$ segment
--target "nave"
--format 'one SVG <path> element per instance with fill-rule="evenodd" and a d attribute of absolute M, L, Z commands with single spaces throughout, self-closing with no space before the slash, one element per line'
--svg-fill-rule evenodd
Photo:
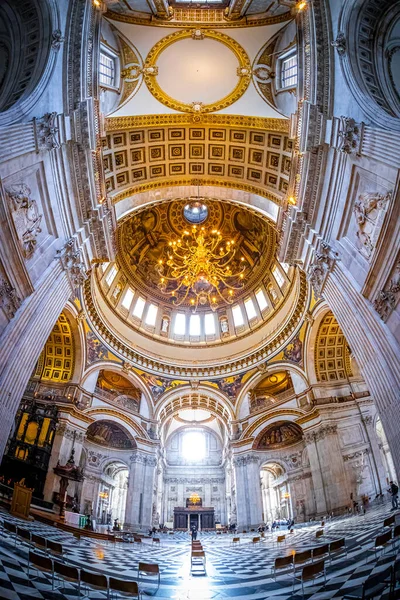
<path fill-rule="evenodd" d="M 207 558 L 205 576 L 191 575 L 190 558 L 191 540 L 186 532 L 161 535 L 161 545 L 153 543 L 151 538 L 143 539 L 141 543 L 114 544 L 82 537 L 79 542 L 72 534 L 61 532 L 53 527 L 36 522 L 30 523 L 28 527 L 31 532 L 62 544 L 65 564 L 128 581 L 137 580 L 138 562 L 158 564 L 161 582 L 159 590 L 151 580 L 138 581 L 142 597 L 152 596 L 177 600 L 221 600 L 225 598 L 240 600 L 265 600 L 272 597 L 276 600 L 296 600 L 302 598 L 317 600 L 345 597 L 360 591 L 360 586 L 372 575 L 382 573 L 399 558 L 398 539 L 392 537 L 399 516 L 388 509 L 390 504 L 378 504 L 369 509 L 366 515 L 348 515 L 331 519 L 325 523 L 322 537 L 316 540 L 316 533 L 321 530 L 321 522 L 308 523 L 294 529 L 294 534 L 289 534 L 285 527 L 274 533 L 268 531 L 258 543 L 253 542 L 257 532 L 218 535 L 213 532 L 198 533 Z M 51 574 L 41 573 L 37 579 L 27 578 L 27 566 L 29 545 L 4 531 L 4 520 L 26 529 L 27 523 L 2 511 L 2 543 L 0 549 L 0 597 L 12 600 L 49 599 L 70 600 L 77 597 L 77 589 L 65 581 L 63 590 L 52 591 Z M 313 549 L 345 537 L 345 550 L 325 559 L 327 584 L 320 578 L 304 584 L 304 596 L 297 580 L 293 591 L 293 570 L 277 571 L 274 579 L 273 569 L 276 558 Z M 373 551 L 376 536 L 391 532 L 392 539 L 383 550 Z M 104 592 L 90 591 L 90 599 L 99 600 L 106 597 Z M 389 594 L 389 585 L 384 593 L 375 596 L 390 599 L 398 596 Z M 390 527 L 383 527 L 384 520 L 393 516 L 395 523 Z M 278 545 L 277 537 L 286 534 L 286 540 Z M 240 537 L 240 542 L 233 545 L 233 537 Z M 302 565 L 296 568 L 296 576 L 300 575 Z"/>

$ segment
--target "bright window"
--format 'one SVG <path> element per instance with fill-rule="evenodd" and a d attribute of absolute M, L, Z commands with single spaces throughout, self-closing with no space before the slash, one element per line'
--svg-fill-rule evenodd
<path fill-rule="evenodd" d="M 242 311 L 239 305 L 235 305 L 232 309 L 233 318 L 235 326 L 238 327 L 244 325 L 244 321 Z"/>
<path fill-rule="evenodd" d="M 288 273 L 289 269 L 290 269 L 290 265 L 287 263 L 280 263 L 281 266 L 286 273 Z"/>
<path fill-rule="evenodd" d="M 128 287 L 125 293 L 121 303 L 121 306 L 126 309 L 129 310 L 130 307 L 134 296 L 134 292 L 132 288 Z"/>
<path fill-rule="evenodd" d="M 289 55 L 281 58 L 280 63 L 281 68 L 280 73 L 280 85 L 282 89 L 286 88 L 293 87 L 297 85 L 297 52 L 295 51 Z"/>
<path fill-rule="evenodd" d="M 145 320 L 146 324 L 151 326 L 155 326 L 158 309 L 157 305 L 151 304 L 150 304 L 148 308 Z"/>
<path fill-rule="evenodd" d="M 99 79 L 100 85 L 105 85 L 113 87 L 115 86 L 115 59 L 111 56 L 102 51 L 100 52 L 99 75 Z"/>
<path fill-rule="evenodd" d="M 114 264 L 109 271 L 106 276 L 106 282 L 108 286 L 112 286 L 111 285 L 115 278 L 118 272 L 118 267 Z"/>
<path fill-rule="evenodd" d="M 253 300 L 250 298 L 249 298 L 244 302 L 247 315 L 249 320 L 251 320 L 257 317 L 257 314 L 254 305 Z"/>
<path fill-rule="evenodd" d="M 139 297 L 136 302 L 133 312 L 133 316 L 134 316 L 139 319 L 143 318 L 142 317 L 145 305 L 145 300 L 141 297 Z"/>
<path fill-rule="evenodd" d="M 282 288 L 285 282 L 285 280 L 282 274 L 277 266 L 275 265 L 272 270 L 272 273 L 279 287 Z"/>
<path fill-rule="evenodd" d="M 215 318 L 213 313 L 206 313 L 205 316 L 204 324 L 205 328 L 205 334 L 208 335 L 214 335 L 216 330 L 215 323 Z"/>
<path fill-rule="evenodd" d="M 259 289 L 256 293 L 255 295 L 257 300 L 257 302 L 261 311 L 263 311 L 268 305 L 265 294 L 264 293 L 262 289 Z"/>
<path fill-rule="evenodd" d="M 186 315 L 183 313 L 177 313 L 176 317 L 175 318 L 174 329 L 174 333 L 178 335 L 185 335 L 186 329 Z"/>
<path fill-rule="evenodd" d="M 101 266 L 102 273 L 104 274 L 110 263 L 108 262 L 103 262 L 105 263 L 101 263 L 100 268 Z"/>
<path fill-rule="evenodd" d="M 189 332 L 191 336 L 200 336 L 200 316 L 198 315 L 191 315 L 190 320 L 189 328 Z"/>
<path fill-rule="evenodd" d="M 191 431 L 186 433 L 183 437 L 182 442 L 182 457 L 189 461 L 200 461 L 205 458 L 206 454 L 206 447 L 205 438 L 204 434 L 198 431 Z"/>

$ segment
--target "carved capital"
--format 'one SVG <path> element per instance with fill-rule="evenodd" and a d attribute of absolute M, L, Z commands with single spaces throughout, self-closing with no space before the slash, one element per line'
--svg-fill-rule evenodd
<path fill-rule="evenodd" d="M 313 288 L 316 299 L 320 298 L 322 294 L 324 285 L 328 274 L 332 269 L 335 261 L 337 257 L 333 253 L 329 245 L 325 242 L 321 240 L 318 251 L 315 252 L 313 260 L 309 266 L 307 272 L 307 277 Z"/>
<path fill-rule="evenodd" d="M 58 52 L 61 46 L 61 45 L 65 40 L 65 39 L 62 35 L 62 31 L 58 29 L 52 32 L 51 41 L 51 46 L 54 51 Z"/>
<path fill-rule="evenodd" d="M 349 117 L 341 116 L 340 119 L 338 131 L 337 148 L 340 151 L 346 154 L 359 154 L 362 138 L 364 123 L 357 123 L 353 118 Z"/>
<path fill-rule="evenodd" d="M 375 309 L 383 321 L 386 321 L 396 306 L 400 296 L 400 260 L 395 264 L 394 272 L 387 289 L 380 290 L 373 304 Z"/>
<path fill-rule="evenodd" d="M 71 286 L 75 289 L 82 286 L 87 277 L 85 266 L 81 259 L 81 251 L 75 247 L 75 241 L 72 237 L 62 249 L 57 252 L 56 258 L 59 258 L 64 270 L 67 271 Z"/>

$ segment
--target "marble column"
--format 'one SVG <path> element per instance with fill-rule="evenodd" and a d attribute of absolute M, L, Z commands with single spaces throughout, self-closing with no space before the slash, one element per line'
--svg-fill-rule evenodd
<path fill-rule="evenodd" d="M 316 429 L 304 433 L 304 440 L 307 445 L 315 496 L 317 514 L 322 514 L 349 505 L 349 493 L 344 464 L 337 434 L 337 425 L 325 424 Z"/>
<path fill-rule="evenodd" d="M 236 490 L 237 518 L 238 526 L 248 528 L 258 526 L 262 520 L 262 500 L 260 482 L 259 458 L 255 455 L 249 454 L 249 455 L 234 458 L 234 463 L 236 479 Z"/>
<path fill-rule="evenodd" d="M 153 492 L 157 461 L 154 456 L 148 455 L 139 451 L 135 451 L 130 458 L 130 462 L 127 497 L 125 516 L 126 524 L 135 528 L 144 529 L 151 527 L 152 521 Z"/>
<path fill-rule="evenodd" d="M 386 475 L 386 470 L 382 460 L 381 452 L 379 446 L 380 441 L 376 432 L 372 415 L 367 415 L 362 417 L 364 425 L 368 434 L 368 438 L 372 455 L 371 458 L 373 478 L 375 486 L 375 492 L 376 494 L 384 492 L 387 488 Z"/>
<path fill-rule="evenodd" d="M 386 324 L 382 321 L 370 302 L 354 289 L 349 277 L 336 262 L 332 272 L 328 275 L 324 290 L 324 296 L 339 323 L 356 359 L 362 374 L 375 401 L 390 448 L 397 473 L 400 474 L 400 438 L 398 434 L 398 417 L 400 406 L 400 356 L 398 344 L 389 330 Z"/>

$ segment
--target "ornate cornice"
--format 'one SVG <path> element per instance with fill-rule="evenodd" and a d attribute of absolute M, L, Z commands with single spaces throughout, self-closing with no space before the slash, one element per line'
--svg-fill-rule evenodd
<path fill-rule="evenodd" d="M 215 30 L 203 30 L 196 28 L 196 30 L 191 29 L 185 30 L 179 30 L 159 40 L 152 48 L 146 58 L 143 70 L 144 80 L 151 94 L 160 102 L 172 109 L 183 112 L 200 114 L 213 112 L 221 110 L 229 106 L 238 100 L 246 92 L 251 80 L 251 62 L 245 50 L 237 41 L 223 33 Z M 232 92 L 223 98 L 211 104 L 204 104 L 197 102 L 190 104 L 185 103 L 171 97 L 160 86 L 157 79 L 157 61 L 162 52 L 171 45 L 185 39 L 193 37 L 200 40 L 210 38 L 223 44 L 231 50 L 235 55 L 239 63 L 238 72 L 238 81 Z"/>
<path fill-rule="evenodd" d="M 268 118 L 238 115 L 218 114 L 203 114 L 194 116 L 191 114 L 183 113 L 185 114 L 155 114 L 134 116 L 112 117 L 106 118 L 105 125 L 106 132 L 111 132 L 144 127 L 165 126 L 177 125 L 190 126 L 195 124 L 224 126 L 233 127 L 242 127 L 250 129 L 260 129 L 272 132 L 289 133 L 289 120 L 285 118 Z"/>
<path fill-rule="evenodd" d="M 251 353 L 239 359 L 234 359 L 216 367 L 212 365 L 184 365 L 170 364 L 165 361 L 144 354 L 144 352 L 126 344 L 113 333 L 105 324 L 95 306 L 91 292 L 91 283 L 89 279 L 83 289 L 82 299 L 92 328 L 102 340 L 114 353 L 125 361 L 129 361 L 132 365 L 151 373 L 176 379 L 188 380 L 195 379 L 202 381 L 217 377 L 231 376 L 250 369 L 260 363 L 270 359 L 281 351 L 283 347 L 293 335 L 302 322 L 304 313 L 307 308 L 308 294 L 308 288 L 304 272 L 299 271 L 299 281 L 298 294 L 295 307 L 290 318 L 279 333 L 271 340 Z"/>
<path fill-rule="evenodd" d="M 245 184 L 239 181 L 225 181 L 221 179 L 200 176 L 196 178 L 191 177 L 163 179 L 130 187 L 119 193 L 113 196 L 109 195 L 114 205 L 122 200 L 136 194 L 159 188 L 178 186 L 214 186 L 224 188 L 241 190 L 264 197 L 279 205 L 281 204 L 281 198 L 266 190 L 253 185 Z"/>
<path fill-rule="evenodd" d="M 174 8 L 173 18 L 169 20 L 137 16 L 139 14 L 131 15 L 121 14 L 108 10 L 105 16 L 110 19 L 122 22 L 155 27 L 172 28 L 186 28 L 195 26 L 203 29 L 216 28 L 231 28 L 258 27 L 285 22 L 293 18 L 290 11 L 280 15 L 274 16 L 266 16 L 250 19 L 245 17 L 230 21 L 225 19 L 224 9 L 210 9 L 205 12 L 213 11 L 214 19 L 210 22 L 199 20 L 199 10 L 194 8 L 184 9 Z M 204 14 L 204 10 L 200 9 L 200 15 Z"/>

